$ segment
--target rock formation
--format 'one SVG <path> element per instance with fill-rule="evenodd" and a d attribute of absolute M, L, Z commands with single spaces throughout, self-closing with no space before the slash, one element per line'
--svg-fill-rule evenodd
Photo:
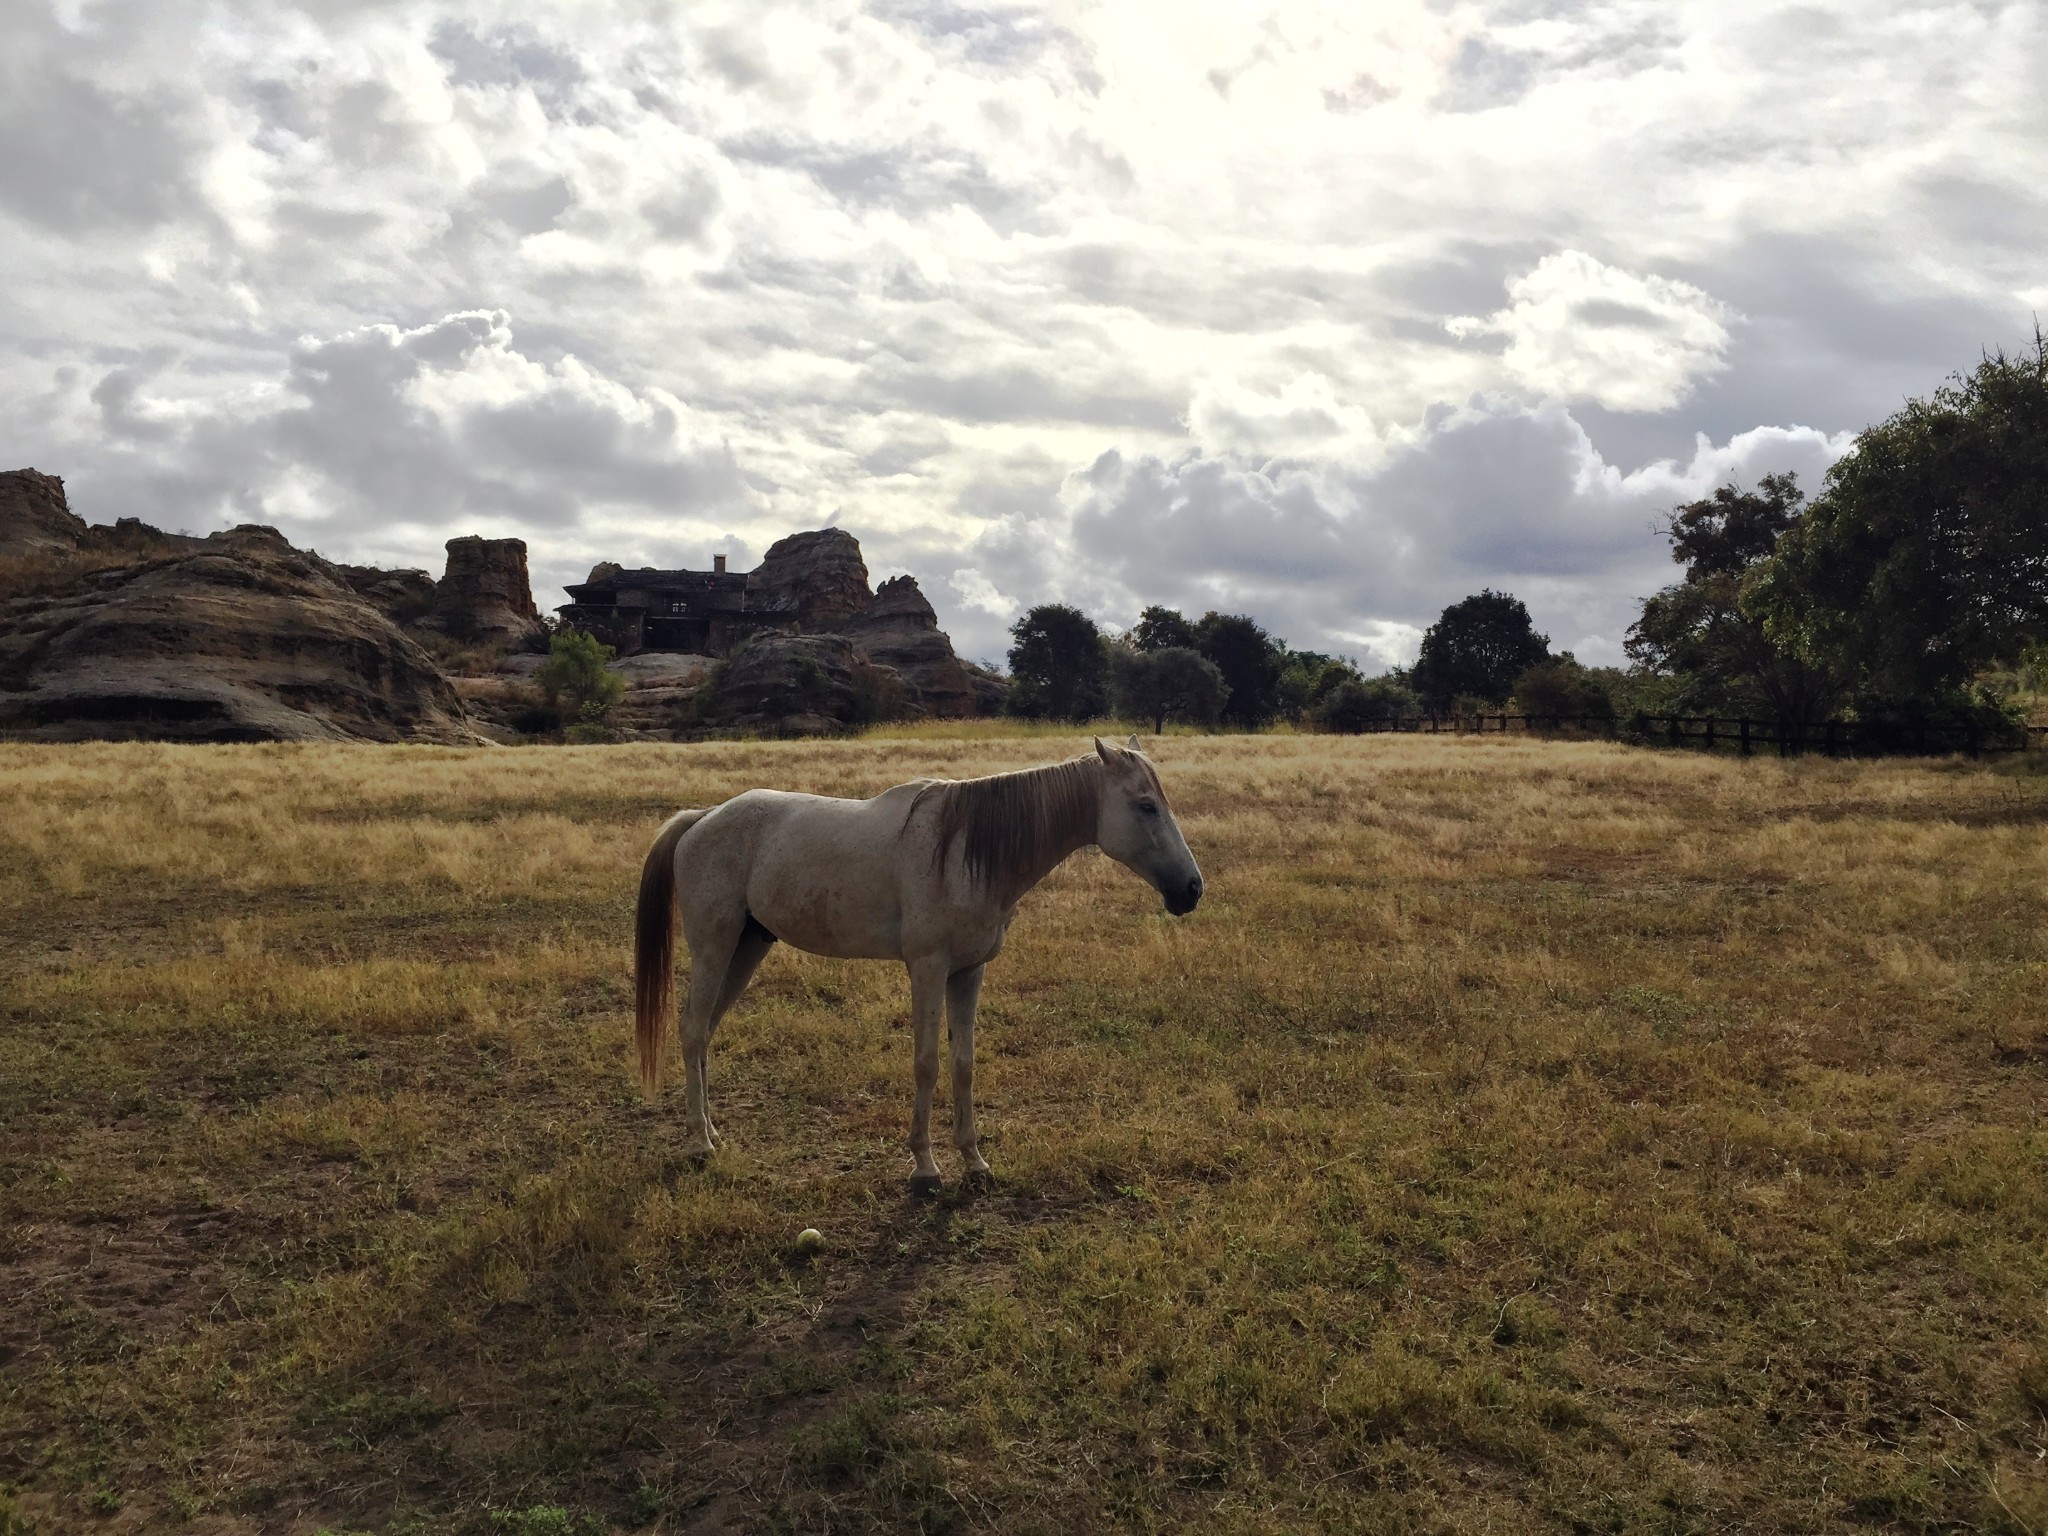
<path fill-rule="evenodd" d="M 473 535 L 447 540 L 447 564 L 443 578 L 434 588 L 432 609 L 420 623 L 457 640 L 500 645 L 516 645 L 545 632 L 530 590 L 525 543 L 518 539 L 486 539 Z"/>
<path fill-rule="evenodd" d="M 832 528 L 789 535 L 770 547 L 761 564 L 748 578 L 746 600 L 749 611 L 783 618 L 804 632 L 825 630 L 866 610 L 871 600 L 867 572 L 857 539 L 842 529 Z"/>
<path fill-rule="evenodd" d="M 86 538 L 87 524 L 69 510 L 62 479 L 29 469 L 0 473 L 0 557 L 13 557 L 74 549 Z"/>
<path fill-rule="evenodd" d="M 787 735 L 829 735 L 900 713 L 906 691 L 903 680 L 893 670 L 868 661 L 845 636 L 830 634 L 789 635 L 766 633 L 749 640 L 716 673 L 715 695 L 703 718 L 711 727 Z"/>
<path fill-rule="evenodd" d="M 903 575 L 884 582 L 864 609 L 837 627 L 870 660 L 895 669 L 911 687 L 911 703 L 923 711 L 936 716 L 965 717 L 978 713 L 974 676 L 955 654 L 949 637 L 939 628 L 937 615 L 912 576 Z"/>
<path fill-rule="evenodd" d="M 477 741 L 462 705 L 430 656 L 314 556 L 294 549 L 273 529 L 247 526 L 201 539 L 162 535 L 126 519 L 118 529 L 92 529 L 75 559 L 25 590 L 0 587 L 0 728 L 39 739 L 146 738 L 206 741 L 289 740 Z"/>
<path fill-rule="evenodd" d="M 336 565 L 333 569 L 343 582 L 395 623 L 405 625 L 417 624 L 433 611 L 437 586 L 428 572 L 415 569 L 386 569 L 364 566 Z"/>

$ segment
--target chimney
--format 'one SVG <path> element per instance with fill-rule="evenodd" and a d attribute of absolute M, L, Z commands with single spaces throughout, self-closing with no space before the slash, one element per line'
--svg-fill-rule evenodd
<path fill-rule="evenodd" d="M 725 574 L 727 569 L 727 556 L 722 553 L 714 555 L 714 572 L 718 574 Z"/>

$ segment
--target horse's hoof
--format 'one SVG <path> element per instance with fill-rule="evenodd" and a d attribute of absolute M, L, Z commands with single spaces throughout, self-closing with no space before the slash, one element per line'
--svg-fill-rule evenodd
<path fill-rule="evenodd" d="M 970 1169 L 963 1174 L 962 1183 L 963 1189 L 972 1192 L 983 1192 L 993 1189 L 998 1182 L 992 1170 L 984 1168 Z"/>
<path fill-rule="evenodd" d="M 909 1183 L 910 1193 L 916 1198 L 931 1198 L 941 1193 L 943 1189 L 943 1176 L 936 1174 L 926 1174 L 916 1173 L 911 1176 Z"/>

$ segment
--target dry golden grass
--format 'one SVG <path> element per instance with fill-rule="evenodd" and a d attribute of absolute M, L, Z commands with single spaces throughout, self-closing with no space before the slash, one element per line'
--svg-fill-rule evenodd
<path fill-rule="evenodd" d="M 0 1530 L 566 1532 L 605 1530 L 2048 1531 L 2048 933 L 2048 781 L 2035 764 L 1740 762 L 1583 744 L 1460 739 L 1168 736 L 1155 749 L 1211 889 L 1198 915 L 1176 923 L 1123 870 L 1083 854 L 1031 898 L 985 992 L 979 1089 L 997 1192 L 907 1199 L 908 1051 L 901 970 L 777 953 L 714 1046 L 713 1094 L 729 1147 L 702 1173 L 678 1162 L 679 1110 L 639 1102 L 625 1063 L 628 915 L 639 855 L 664 814 L 759 783 L 860 795 L 919 774 L 974 775 L 1076 751 L 1072 735 L 986 726 L 839 742 L 535 749 L 0 746 Z M 816 1263 L 790 1248 L 807 1224 L 829 1238 Z"/>

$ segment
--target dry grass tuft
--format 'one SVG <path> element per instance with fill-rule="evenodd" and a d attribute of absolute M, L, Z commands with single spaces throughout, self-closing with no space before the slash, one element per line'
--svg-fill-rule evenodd
<path fill-rule="evenodd" d="M 626 1059 L 631 894 L 641 852 L 667 812 L 762 784 L 862 795 L 919 774 L 969 776 L 1072 754 L 1086 738 L 1001 723 L 834 742 L 473 751 L 366 747 L 0 746 L 0 1481 L 0 1528 L 465 1532 L 597 1529 L 1419 1531 L 2048 1531 L 2048 937 L 2048 780 L 2034 766 L 1706 759 L 1575 742 L 1167 736 L 1154 747 L 1211 891 L 1196 917 L 1175 923 L 1120 869 L 1083 854 L 1031 898 L 985 993 L 980 1089 L 1000 1190 L 917 1206 L 904 1197 L 909 1075 L 901 972 L 777 952 L 714 1046 L 713 1089 L 729 1146 L 701 1173 L 676 1160 L 679 1108 L 641 1104 Z M 809 1224 L 829 1239 L 815 1262 L 790 1249 Z"/>

